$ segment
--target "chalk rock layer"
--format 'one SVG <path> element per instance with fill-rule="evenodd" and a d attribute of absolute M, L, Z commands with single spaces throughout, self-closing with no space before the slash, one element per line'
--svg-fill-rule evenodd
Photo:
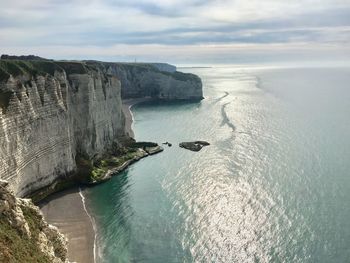
<path fill-rule="evenodd" d="M 76 170 L 76 164 L 75 159 L 78 153 L 90 158 L 102 155 L 115 144 L 118 144 L 118 138 L 124 136 L 124 117 L 121 110 L 121 88 L 120 81 L 115 77 L 106 75 L 98 69 L 90 69 L 79 63 L 61 63 L 56 65 L 52 72 L 29 72 L 21 63 L 7 62 L 8 66 L 17 67 L 21 72 L 15 76 L 15 74 L 10 74 L 0 82 L 0 96 L 1 100 L 0 121 L 0 178 L 9 181 L 12 188 L 17 196 L 24 196 L 36 190 L 52 183 L 59 177 L 68 176 Z M 44 67 L 52 66 L 50 62 L 33 63 L 29 65 L 36 70 L 39 66 Z"/>

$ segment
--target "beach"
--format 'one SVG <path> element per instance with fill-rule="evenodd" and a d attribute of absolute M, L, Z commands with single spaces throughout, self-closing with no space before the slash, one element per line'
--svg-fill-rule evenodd
<path fill-rule="evenodd" d="M 133 105 L 143 102 L 151 100 L 151 98 L 139 98 L 135 99 L 129 99 L 121 101 L 123 102 L 122 108 L 125 118 L 125 130 L 126 134 L 133 138 L 135 137 L 134 133 L 132 129 L 133 116 L 131 110 L 130 110 Z"/>
<path fill-rule="evenodd" d="M 40 203 L 39 206 L 47 222 L 57 227 L 61 233 L 65 235 L 68 241 L 68 258 L 70 262 L 85 263 L 95 263 L 95 231 L 91 216 L 89 215 L 88 210 L 85 206 L 83 191 L 79 191 L 79 188 L 73 188 L 52 195 Z M 133 105 L 149 100 L 148 98 L 142 98 L 140 99 L 131 99 L 123 101 L 122 109 L 125 116 L 125 131 L 130 137 L 134 137 L 134 133 L 132 129 L 133 116 L 130 110 Z"/>
<path fill-rule="evenodd" d="M 95 262 L 94 257 L 94 253 L 95 233 L 92 221 L 87 212 L 82 194 L 79 190 L 79 188 L 74 188 L 54 194 L 39 204 L 39 206 L 47 222 L 57 227 L 61 233 L 65 235 L 68 241 L 68 258 L 70 262 L 82 262 L 91 263 Z"/>

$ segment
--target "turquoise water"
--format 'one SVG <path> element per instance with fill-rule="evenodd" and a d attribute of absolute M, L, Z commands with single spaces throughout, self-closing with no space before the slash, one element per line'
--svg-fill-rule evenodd
<path fill-rule="evenodd" d="M 87 197 L 97 225 L 99 254 L 103 262 L 276 262 L 350 262 L 350 69 L 332 68 L 294 68 L 290 69 L 256 68 L 233 68 L 185 69 L 202 77 L 206 99 L 199 103 L 148 104 L 138 105 L 133 108 L 135 120 L 134 129 L 137 140 L 155 141 L 159 143 L 166 141 L 173 143 L 173 147 L 166 147 L 163 153 L 142 160 L 108 182 L 88 190 Z M 197 153 L 178 148 L 178 142 L 199 139 L 208 141 L 212 144 Z"/>

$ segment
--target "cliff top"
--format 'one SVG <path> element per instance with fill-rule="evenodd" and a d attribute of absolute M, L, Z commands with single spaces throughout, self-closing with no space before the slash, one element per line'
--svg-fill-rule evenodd
<path fill-rule="evenodd" d="M 4 55 L 1 55 L 0 59 L 17 60 L 39 60 L 50 61 L 50 59 L 48 59 L 33 55 L 23 55 L 19 56 L 3 54 Z"/>
<path fill-rule="evenodd" d="M 40 60 L 36 60 L 4 59 L 0 59 L 0 81 L 7 80 L 11 75 L 14 77 L 24 75 L 34 76 L 42 74 L 47 74 L 54 75 L 55 70 L 61 72 L 65 71 L 70 74 L 83 74 L 88 72 L 83 62 L 73 61 L 60 61 Z"/>
<path fill-rule="evenodd" d="M 153 71 L 160 72 L 166 75 L 171 76 L 175 79 L 182 80 L 190 80 L 198 77 L 188 73 L 183 73 L 176 71 L 176 67 L 165 63 L 137 63 L 115 62 L 104 62 L 91 60 L 81 61 L 72 61 L 64 60 L 58 61 L 46 59 L 32 55 L 26 56 L 16 56 L 2 55 L 0 61 L 0 82 L 7 81 L 11 74 L 14 77 L 27 75 L 29 79 L 33 76 L 44 74 L 54 75 L 54 71 L 64 71 L 68 74 L 86 74 L 90 70 L 105 69 L 109 66 L 118 66 L 127 70 L 131 70 L 137 73 L 148 71 Z"/>

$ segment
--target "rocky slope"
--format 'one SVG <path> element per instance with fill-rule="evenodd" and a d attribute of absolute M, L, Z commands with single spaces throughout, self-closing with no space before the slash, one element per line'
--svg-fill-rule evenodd
<path fill-rule="evenodd" d="M 82 62 L 38 60 L 19 60 L 11 59 L 0 59 L 0 179 L 8 180 L 16 195 L 20 197 L 25 196 L 39 189 L 53 184 L 59 179 L 71 177 L 77 170 L 77 159 L 83 158 L 88 160 L 101 158 L 107 153 L 118 148 L 126 136 L 124 130 L 125 120 L 122 110 L 121 98 L 140 97 L 151 97 L 159 99 L 202 99 L 202 85 L 200 79 L 195 75 L 176 72 L 172 73 L 161 71 L 151 64 L 134 64 L 110 63 L 91 61 Z"/>
<path fill-rule="evenodd" d="M 28 199 L 24 199 L 16 198 L 10 189 L 7 182 L 0 180 L 0 262 L 37 262 L 58 263 L 67 262 L 67 256 L 66 241 L 63 235 L 61 235 L 55 227 L 47 224 L 43 219 L 42 215 L 38 208 Z"/>

